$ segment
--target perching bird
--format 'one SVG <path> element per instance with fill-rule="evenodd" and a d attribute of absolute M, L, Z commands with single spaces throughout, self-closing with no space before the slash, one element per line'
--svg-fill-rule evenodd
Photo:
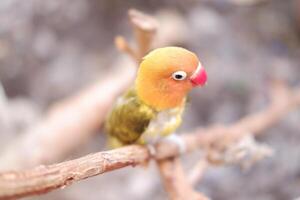
<path fill-rule="evenodd" d="M 107 118 L 105 125 L 106 132 L 109 134 L 109 145 L 112 147 L 118 147 L 134 143 L 143 144 L 153 143 L 163 136 L 167 136 L 172 133 L 178 128 L 182 121 L 182 115 L 185 107 L 186 97 L 189 91 L 196 86 L 202 86 L 206 83 L 207 77 L 206 72 L 195 54 L 183 48 L 177 47 L 166 47 L 153 50 L 143 58 L 138 71 L 134 86 L 118 99 Z"/>

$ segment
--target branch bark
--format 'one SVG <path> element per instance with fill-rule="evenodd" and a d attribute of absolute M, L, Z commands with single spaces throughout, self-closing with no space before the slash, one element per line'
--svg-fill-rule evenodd
<path fill-rule="evenodd" d="M 56 189 L 61 188 L 86 178 L 124 167 L 131 166 L 135 166 L 149 161 L 151 156 L 147 148 L 143 146 L 132 145 L 126 147 L 110 151 L 101 152 L 58 164 L 47 166 L 43 166 L 30 170 L 4 172 L 0 173 L 0 199 L 13 199 L 26 196 L 45 193 Z M 288 89 L 279 83 L 273 90 L 273 100 L 270 106 L 257 114 L 253 114 L 229 126 L 210 127 L 197 130 L 193 133 L 185 134 L 181 136 L 186 145 L 188 152 L 198 149 L 218 148 L 222 145 L 232 144 L 238 138 L 245 136 L 251 130 L 253 134 L 258 134 L 274 124 L 286 114 L 300 105 L 300 88 L 292 91 Z M 182 170 L 178 164 L 178 159 L 173 157 L 178 155 L 179 150 L 176 145 L 161 141 L 156 147 L 156 160 L 160 160 L 158 163 L 163 176 L 164 184 L 168 184 L 171 174 L 167 172 L 171 169 L 179 172 L 174 174 L 176 180 L 180 180 L 181 184 L 185 182 Z M 166 187 L 171 196 L 179 192 L 181 194 L 182 191 L 177 184 Z M 193 193 L 186 183 L 184 191 Z M 170 159 L 163 162 L 164 159 Z"/>
<path fill-rule="evenodd" d="M 207 200 L 209 199 L 200 193 L 195 191 L 192 187 L 187 179 L 182 167 L 182 166 L 178 157 L 172 157 L 174 158 L 165 159 L 157 162 L 161 177 L 166 191 L 169 196 L 169 199 L 174 200 L 182 200 L 186 199 L 193 200 Z"/>
<path fill-rule="evenodd" d="M 81 158 L 61 163 L 48 166 L 40 166 L 32 170 L 20 171 L 13 171 L 0 174 L 0 200 L 14 199 L 32 195 L 43 194 L 58 188 L 62 188 L 71 184 L 74 182 L 117 169 L 129 166 L 133 166 L 145 162 L 149 159 L 149 154 L 147 149 L 142 147 L 133 145 L 120 149 L 92 154 Z"/>
<path fill-rule="evenodd" d="M 192 170 L 191 168 L 191 170 L 188 177 L 190 184 L 194 186 L 201 180 L 204 174 L 204 173 L 209 166 L 209 164 L 206 159 L 202 159 L 197 163 L 196 164 Z"/>

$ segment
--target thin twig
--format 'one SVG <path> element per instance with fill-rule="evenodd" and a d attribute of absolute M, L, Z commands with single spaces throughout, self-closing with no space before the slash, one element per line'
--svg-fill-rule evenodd
<path fill-rule="evenodd" d="M 119 50 L 127 54 L 134 60 L 138 60 L 136 53 L 132 47 L 131 47 L 123 36 L 116 36 L 115 39 L 115 45 L 117 48 Z"/>
<path fill-rule="evenodd" d="M 135 38 L 137 46 L 136 48 L 133 48 L 126 39 L 122 36 L 117 36 L 115 39 L 115 44 L 118 49 L 123 52 L 129 55 L 135 61 L 138 63 L 140 62 L 144 55 L 146 55 L 150 50 L 158 27 L 158 23 L 153 17 L 134 9 L 130 9 L 128 13 L 129 17 L 129 19 L 133 28 Z"/>
<path fill-rule="evenodd" d="M 158 27 L 158 23 L 154 18 L 139 11 L 134 9 L 130 9 L 132 10 L 129 10 L 129 17 L 132 24 L 136 40 L 137 40 L 138 48 L 136 51 L 136 57 L 138 64 L 144 55 L 145 56 L 148 53 L 151 48 L 152 43 L 156 32 Z"/>

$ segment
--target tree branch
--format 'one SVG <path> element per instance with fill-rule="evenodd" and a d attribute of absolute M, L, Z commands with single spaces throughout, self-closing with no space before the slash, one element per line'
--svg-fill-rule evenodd
<path fill-rule="evenodd" d="M 47 166 L 42 166 L 31 170 L 6 172 L 0 173 L 0 199 L 14 199 L 18 197 L 24 197 L 29 195 L 46 193 L 55 189 L 64 187 L 74 182 L 93 176 L 124 167 L 131 166 L 135 166 L 147 162 L 151 159 L 151 155 L 146 147 L 136 145 L 132 145 L 126 147 L 110 151 L 101 152 L 58 164 Z M 210 127 L 197 130 L 193 133 L 185 134 L 181 136 L 186 145 L 188 152 L 201 148 L 208 150 L 212 149 L 217 150 L 222 146 L 230 144 L 249 133 L 249 130 L 256 131 L 251 133 L 257 134 L 260 133 L 275 123 L 286 114 L 300 105 L 300 88 L 292 91 L 288 89 L 281 84 L 277 84 L 272 93 L 277 95 L 273 96 L 273 100 L 269 107 L 257 114 L 253 114 L 229 126 L 218 126 Z M 162 141 L 157 144 L 155 159 L 159 160 L 159 167 L 165 184 L 167 184 L 170 174 L 167 169 L 172 169 L 179 172 L 174 174 L 174 179 L 179 180 L 183 180 L 183 173 L 178 164 L 178 160 L 171 158 L 178 155 L 179 150 L 175 144 Z M 183 191 L 178 191 L 178 182 L 174 185 L 166 187 L 171 196 L 175 193 Z M 181 181 L 185 186 L 185 190 L 191 191 L 188 185 Z M 161 161 L 168 158 L 171 160 Z M 258 120 L 262 123 L 257 123 Z"/>
<path fill-rule="evenodd" d="M 158 26 L 158 23 L 154 18 L 139 11 L 134 9 L 130 9 L 128 13 L 131 24 L 133 28 L 134 33 L 137 45 L 139 45 L 135 48 L 131 47 L 124 37 L 118 35 L 115 39 L 115 43 L 117 48 L 130 56 L 134 60 L 138 63 L 139 63 L 144 55 L 146 55 L 151 48 Z"/>
<path fill-rule="evenodd" d="M 20 171 L 13 171 L 4 173 L 0 173 L 0 199 L 3 200 L 19 198 L 31 195 L 43 194 L 58 188 L 62 188 L 71 184 L 74 182 L 93 176 L 117 169 L 129 166 L 133 166 L 145 162 L 149 159 L 149 154 L 147 149 L 143 147 L 133 145 L 120 149 L 92 154 L 81 158 L 61 163 L 48 166 L 40 166 L 32 170 Z"/>
<path fill-rule="evenodd" d="M 171 200 L 182 200 L 186 199 L 191 200 L 208 200 L 208 198 L 198 192 L 195 191 L 190 184 L 187 179 L 180 162 L 178 157 L 174 157 L 172 158 L 166 159 L 159 161 L 158 162 L 158 166 L 162 179 L 165 189 L 167 192 Z"/>
<path fill-rule="evenodd" d="M 191 168 L 191 170 L 188 177 L 190 184 L 194 186 L 201 180 L 204 174 L 204 173 L 209 166 L 209 164 L 206 159 L 202 159 L 196 163 L 196 164 L 192 170 Z"/>

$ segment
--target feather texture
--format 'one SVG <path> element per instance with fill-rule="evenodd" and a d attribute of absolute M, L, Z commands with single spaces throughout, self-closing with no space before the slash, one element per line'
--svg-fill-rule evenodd
<path fill-rule="evenodd" d="M 105 125 L 106 132 L 109 134 L 109 146 L 114 148 L 129 144 L 136 143 L 143 144 L 147 143 L 152 142 L 161 137 L 169 134 L 176 130 L 181 123 L 181 118 L 184 107 L 184 103 L 179 107 L 158 112 L 158 111 L 142 102 L 137 96 L 134 89 L 131 89 L 119 98 L 107 118 Z"/>

